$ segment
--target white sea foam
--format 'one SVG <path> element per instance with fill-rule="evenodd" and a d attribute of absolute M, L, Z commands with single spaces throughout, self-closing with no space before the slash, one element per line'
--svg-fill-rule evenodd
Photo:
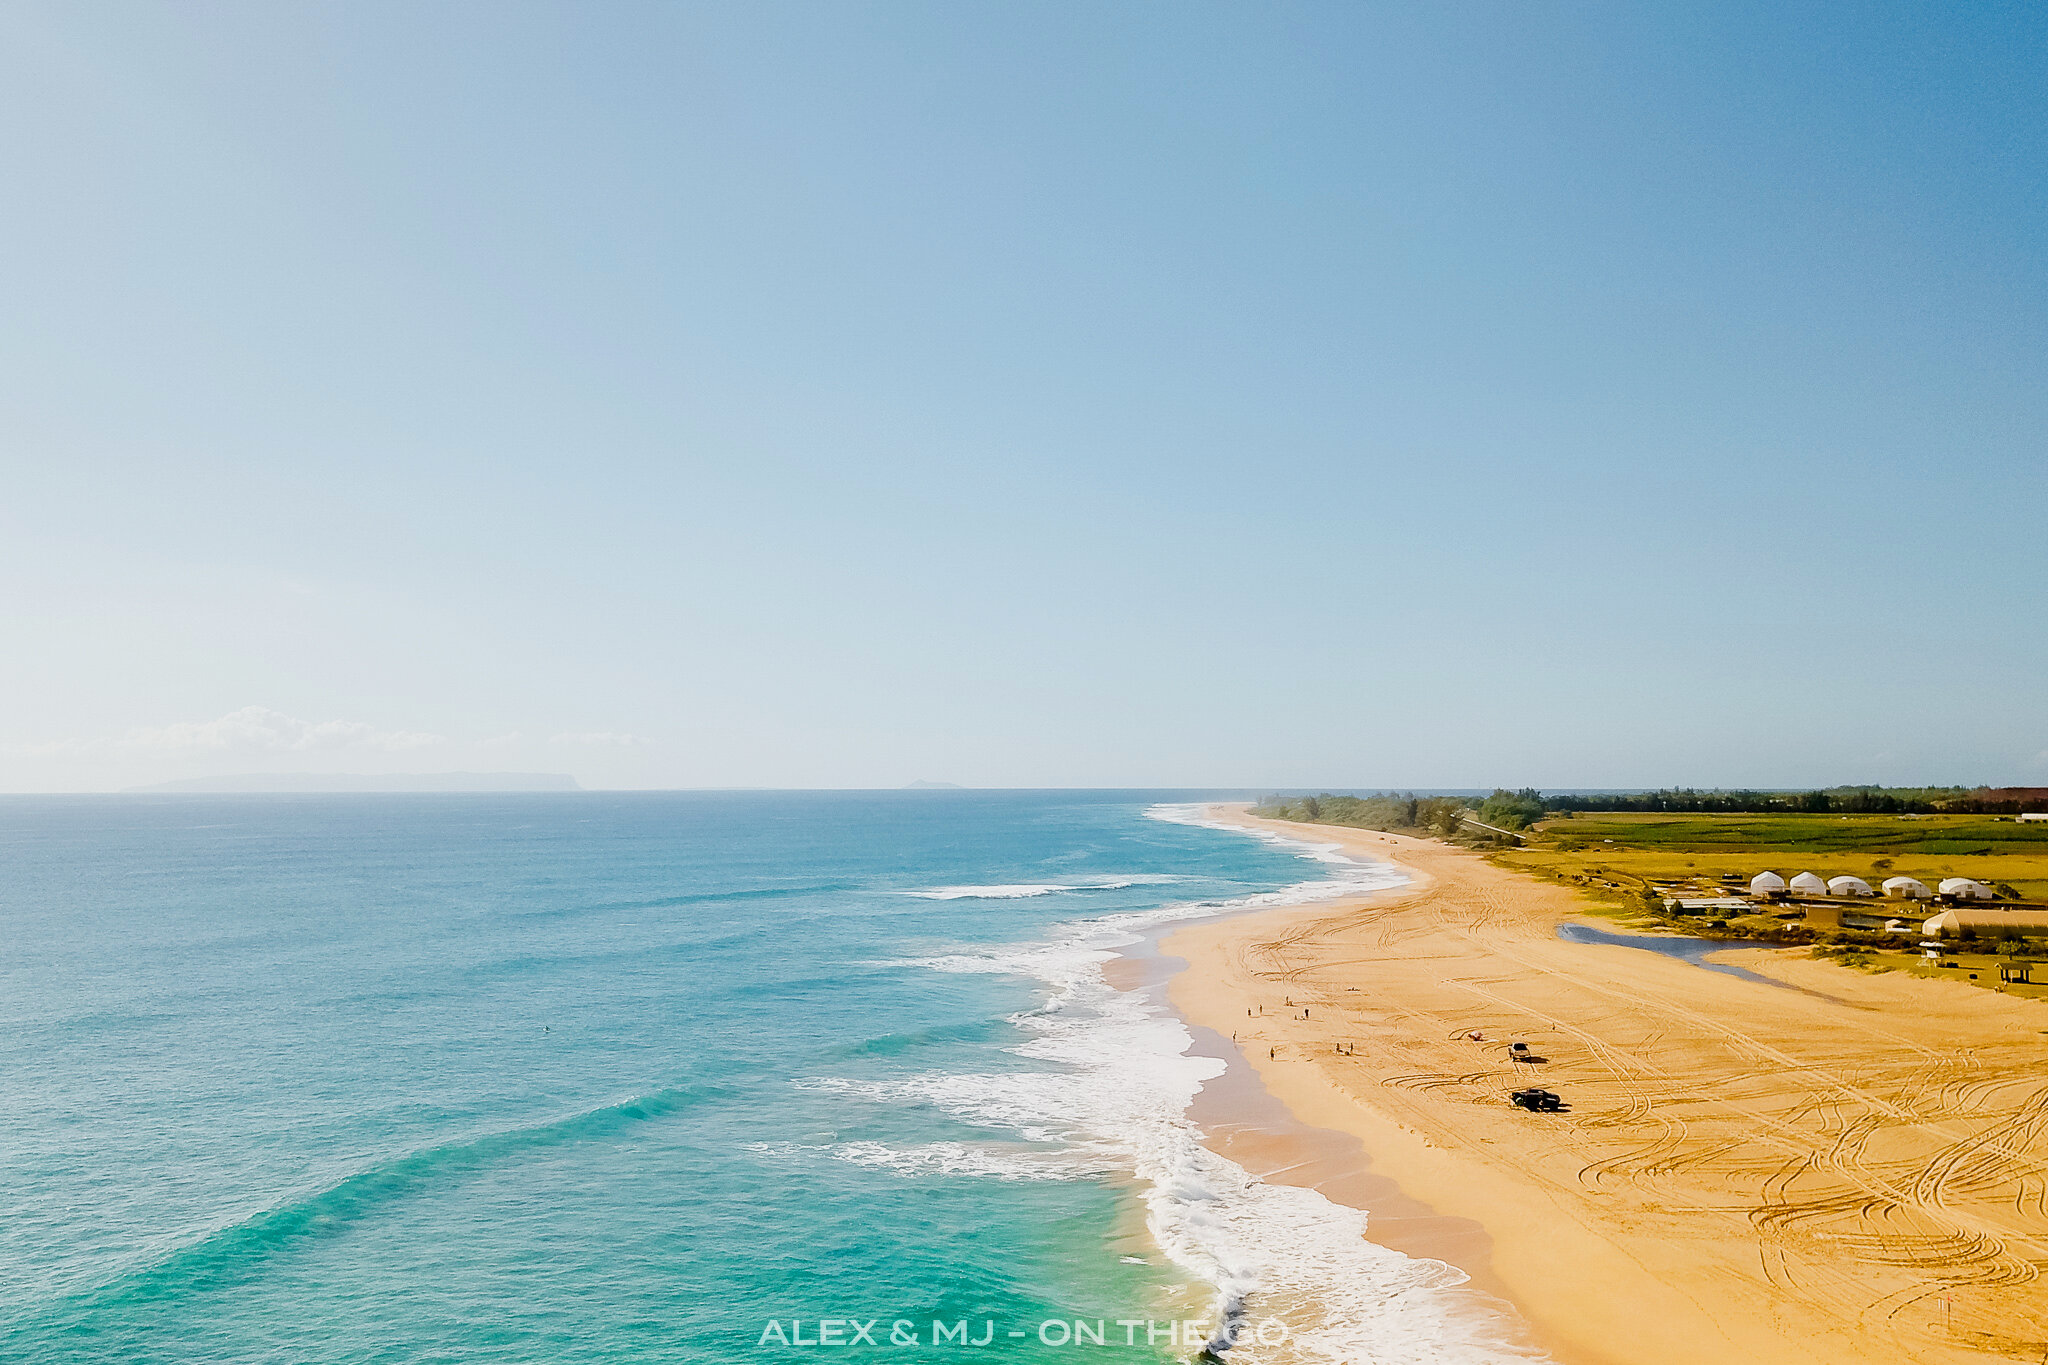
<path fill-rule="evenodd" d="M 808 1160 L 820 1154 L 859 1166 L 891 1170 L 904 1175 L 966 1175 L 1012 1180 L 1068 1180 L 1103 1173 L 1103 1168 L 1077 1161 L 1070 1151 L 1034 1151 L 1013 1146 L 976 1145 L 950 1142 L 894 1146 L 872 1140 L 811 1146 L 789 1142 L 749 1143 L 746 1149 L 764 1157 Z"/>
<path fill-rule="evenodd" d="M 1148 1228 L 1171 1260 L 1216 1288 L 1218 1313 L 1279 1318 L 1294 1331 L 1288 1342 L 1272 1347 L 1247 1339 L 1227 1354 L 1233 1365 L 1464 1365 L 1545 1358 L 1520 1341 L 1516 1320 L 1464 1290 L 1465 1274 L 1440 1262 L 1406 1256 L 1363 1239 L 1366 1216 L 1310 1190 L 1267 1184 L 1203 1146 L 1185 1111 L 1203 1084 L 1225 1070 L 1217 1059 L 1189 1056 L 1193 1038 L 1180 1020 L 1140 995 L 1112 989 L 1100 969 L 1121 948 L 1163 924 L 1267 905 L 1324 901 L 1403 883 L 1392 867 L 1345 858 L 1337 846 L 1260 833 L 1258 837 L 1327 866 L 1330 875 L 1274 892 L 1070 922 L 1045 941 L 969 950 L 903 962 L 938 971 L 1024 975 L 1044 983 L 1044 1002 L 1012 1020 L 1028 1037 L 1010 1052 L 1055 1065 L 1049 1070 L 977 1074 L 938 1072 L 890 1080 L 819 1078 L 802 1084 L 889 1104 L 926 1103 L 976 1127 L 1016 1134 L 1037 1147 L 847 1144 L 832 1155 L 907 1172 L 983 1173 L 1018 1179 L 1021 1162 L 1037 1173 L 1127 1172 L 1144 1181 Z M 1147 812 L 1160 820 L 1245 831 L 1207 820 L 1199 807 L 1160 807 Z"/>
<path fill-rule="evenodd" d="M 972 885 L 953 886 L 907 891 L 901 894 L 933 900 L 978 899 L 1013 899 L 1074 892 L 1121 889 L 1138 885 L 1169 884 L 1183 879 L 1177 876 L 1161 874 L 1135 874 L 1078 882 Z"/>

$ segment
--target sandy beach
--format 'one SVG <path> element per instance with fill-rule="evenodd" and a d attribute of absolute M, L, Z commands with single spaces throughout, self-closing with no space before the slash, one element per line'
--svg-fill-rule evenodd
<path fill-rule="evenodd" d="M 2043 1360 L 2048 1336 L 2048 1008 L 1993 992 L 1812 962 L 1801 950 L 1736 950 L 1720 957 L 1771 979 L 1744 980 L 1629 947 L 1567 943 L 1555 931 L 1581 908 L 1573 893 L 1437 842 L 1339 827 L 1279 825 L 1221 806 L 1211 816 L 1397 862 L 1413 881 L 1391 892 L 1198 924 L 1167 936 L 1160 951 L 1187 961 L 1169 996 L 1190 1023 L 1231 1039 L 1263 1084 L 1207 1097 L 1203 1126 L 1263 1168 L 1376 1212 L 1374 1237 L 1472 1269 L 1477 1287 L 1511 1299 L 1544 1347 L 1566 1365 Z M 1569 1112 L 1534 1116 L 1508 1105 L 1507 1092 L 1528 1084 L 1559 1092 Z M 1369 1182 L 1326 1136 L 1354 1134 L 1369 1157 Z M 1292 1118 L 1280 1123 L 1256 1107 L 1277 1100 Z M 1512 1062 L 1514 1040 L 1542 1061 Z"/>

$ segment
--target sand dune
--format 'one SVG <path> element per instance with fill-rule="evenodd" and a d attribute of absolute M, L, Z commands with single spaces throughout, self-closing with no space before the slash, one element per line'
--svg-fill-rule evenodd
<path fill-rule="evenodd" d="M 1417 886 L 1353 902 L 1282 910 L 1181 929 L 1161 946 L 1191 964 L 1172 986 L 1173 1001 L 1194 1022 L 1237 1036 L 1268 1088 L 1305 1122 L 1359 1134 L 1377 1170 L 1445 1216 L 1478 1220 L 1492 1236 L 1491 1270 L 1562 1359 L 1581 1363 L 2042 1361 L 2048 1345 L 2048 1006 L 1954 984 L 1859 973 L 1777 950 L 1740 950 L 1727 958 L 1784 985 L 1741 980 L 1630 948 L 1562 943 L 1554 930 L 1578 908 L 1572 893 L 1430 841 L 1317 826 L 1311 836 L 1406 865 Z M 1531 1083 L 1560 1092 L 1570 1112 L 1531 1116 L 1506 1104 L 1507 1091 Z M 1525 1040 L 1543 1063 L 1510 1062 L 1508 1041 Z"/>

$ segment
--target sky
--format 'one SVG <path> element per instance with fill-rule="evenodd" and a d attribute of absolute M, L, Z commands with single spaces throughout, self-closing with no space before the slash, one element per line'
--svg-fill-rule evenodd
<path fill-rule="evenodd" d="M 221 772 L 547 770 L 599 787 L 1194 786 L 1281 788 L 2048 783 L 2048 11 L 2021 5 L 934 3 L 132 5 L 65 1 L 0 10 L 0 791 L 93 791 Z"/>

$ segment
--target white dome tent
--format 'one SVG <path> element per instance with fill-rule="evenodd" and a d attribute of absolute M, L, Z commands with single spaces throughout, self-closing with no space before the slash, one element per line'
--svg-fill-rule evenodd
<path fill-rule="evenodd" d="M 1882 885 L 1883 894 L 1888 898 L 1901 899 L 1929 899 L 1933 894 L 1925 884 L 1913 878 L 1902 876 L 1898 876 L 1885 880 Z"/>
<path fill-rule="evenodd" d="M 1974 899 L 1987 900 L 1994 899 L 1993 893 L 1987 886 L 1973 879 L 1963 878 L 1948 878 L 1940 882 L 1938 890 L 1941 895 L 1958 899 Z"/>
<path fill-rule="evenodd" d="M 1800 872 L 1789 881 L 1788 888 L 1792 894 L 1803 896 L 1827 895 L 1829 886 L 1822 878 L 1810 872 Z"/>
<path fill-rule="evenodd" d="M 1754 876 L 1749 883 L 1750 893 L 1757 895 L 1770 895 L 1784 892 L 1787 884 L 1784 879 L 1773 872 L 1765 871 Z"/>
<path fill-rule="evenodd" d="M 1826 883 L 1829 894 L 1838 897 L 1872 897 L 1877 893 L 1868 882 L 1858 877 L 1845 875 L 1832 878 Z"/>

